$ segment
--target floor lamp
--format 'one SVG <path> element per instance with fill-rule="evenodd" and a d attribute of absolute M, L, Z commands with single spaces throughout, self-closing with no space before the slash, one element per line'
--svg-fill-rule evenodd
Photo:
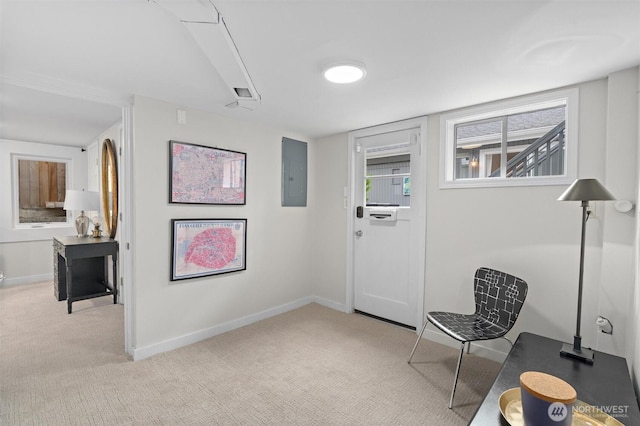
<path fill-rule="evenodd" d="M 581 321 L 582 298 L 584 267 L 585 240 L 586 224 L 590 214 L 589 201 L 602 200 L 615 200 L 612 194 L 596 179 L 578 179 L 557 199 L 560 201 L 581 201 L 582 213 L 582 222 L 579 277 L 576 331 L 572 345 L 564 342 L 560 352 L 561 355 L 577 359 L 590 364 L 594 363 L 594 354 L 592 350 L 582 348 L 580 331 Z"/>

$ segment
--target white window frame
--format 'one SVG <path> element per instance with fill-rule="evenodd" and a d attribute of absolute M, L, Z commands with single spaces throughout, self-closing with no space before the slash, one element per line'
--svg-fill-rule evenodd
<path fill-rule="evenodd" d="M 440 188 L 506 187 L 517 186 L 563 185 L 571 184 L 578 176 L 578 124 L 579 93 L 577 88 L 573 88 L 534 95 L 467 108 L 451 113 L 441 115 L 440 120 Z M 474 121 L 488 119 L 540 109 L 553 107 L 566 103 L 565 158 L 564 175 L 521 177 L 500 177 L 455 179 L 455 165 L 456 155 L 454 129 L 456 125 Z"/>
<path fill-rule="evenodd" d="M 67 228 L 72 225 L 72 217 L 70 212 L 67 213 L 65 222 L 45 222 L 23 223 L 19 223 L 19 189 L 18 184 L 19 180 L 18 171 L 19 160 L 38 161 L 64 163 L 66 168 L 65 177 L 65 184 L 67 189 L 69 188 L 70 180 L 72 173 L 72 160 L 68 158 L 50 157 L 27 154 L 11 154 L 12 160 L 12 200 L 13 228 L 17 230 L 26 229 L 61 228 Z"/>
<path fill-rule="evenodd" d="M 404 194 L 404 178 L 411 178 L 411 171 L 402 173 L 396 173 L 376 175 L 367 175 L 367 160 L 370 159 L 387 158 L 402 155 L 408 155 L 411 160 L 411 142 L 407 142 L 405 143 L 395 143 L 388 145 L 384 144 L 380 144 L 377 148 L 383 147 L 385 150 L 381 151 L 379 155 L 373 155 L 369 156 L 365 151 L 364 159 L 365 163 L 364 169 L 365 179 L 371 179 L 372 183 L 374 180 L 393 179 L 391 180 L 398 179 L 401 181 L 396 185 L 402 185 L 403 189 L 403 196 L 407 196 L 410 197 L 410 194 Z M 409 209 L 411 206 L 411 198 L 409 198 L 409 206 L 391 206 L 387 207 L 383 205 L 379 206 L 371 205 L 367 203 L 367 194 L 365 193 L 363 204 L 368 207 L 379 209 L 383 209 L 387 208 L 394 209 Z"/>

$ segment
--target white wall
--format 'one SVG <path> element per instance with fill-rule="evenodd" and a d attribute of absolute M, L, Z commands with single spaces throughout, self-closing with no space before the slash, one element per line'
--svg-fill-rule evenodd
<path fill-rule="evenodd" d="M 317 302 L 341 311 L 347 310 L 346 303 L 346 281 L 347 265 L 346 238 L 348 214 L 345 204 L 346 198 L 345 190 L 348 182 L 348 165 L 347 156 L 348 134 L 342 134 L 318 140 L 315 146 L 315 153 L 314 162 L 317 175 L 315 193 L 314 225 L 312 230 L 314 236 L 313 259 L 313 294 Z"/>
<path fill-rule="evenodd" d="M 634 271 L 635 253 L 634 243 L 636 223 L 635 212 L 623 213 L 616 211 L 613 201 L 604 204 L 607 219 L 603 234 L 602 272 L 600 280 L 598 313 L 607 318 L 614 324 L 614 335 L 597 332 L 597 348 L 603 351 L 623 355 L 631 360 L 634 349 L 633 341 L 634 331 L 633 322 L 626 320 L 633 317 L 633 291 L 635 284 L 635 274 L 620 274 L 619 271 Z M 638 104 L 637 95 L 638 67 L 610 74 L 608 80 L 606 154 L 605 158 L 606 170 L 606 185 L 618 200 L 631 200 L 635 203 L 638 189 L 637 170 L 637 155 L 638 137 L 637 130 Z"/>
<path fill-rule="evenodd" d="M 118 121 L 99 135 L 87 148 L 87 165 L 88 169 L 87 171 L 88 181 L 87 185 L 90 191 L 96 191 L 100 192 L 100 187 L 102 180 L 101 170 L 102 164 L 102 144 L 105 139 L 111 139 L 117 152 L 120 146 L 120 141 L 122 130 L 122 122 Z"/>
<path fill-rule="evenodd" d="M 314 205 L 314 145 L 308 138 L 225 118 L 209 113 L 183 108 L 188 112 L 185 126 L 176 123 L 176 105 L 136 96 L 134 102 L 133 172 L 132 179 L 134 200 L 132 249 L 133 259 L 133 336 L 134 358 L 139 359 L 196 341 L 273 314 L 311 302 L 311 285 L 313 230 L 312 212 Z M 168 203 L 169 140 L 213 146 L 247 153 L 246 206 L 180 205 Z M 247 271 L 175 282 L 170 282 L 171 229 L 169 221 L 174 218 L 247 218 Z M 281 207 L 281 140 L 283 136 L 309 142 L 308 207 Z"/>
<path fill-rule="evenodd" d="M 20 284 L 52 279 L 53 268 L 51 239 L 55 236 L 75 235 L 75 230 L 73 226 L 43 229 L 14 229 L 13 221 L 12 154 L 21 154 L 60 159 L 70 159 L 72 163 L 71 168 L 68 172 L 68 179 L 69 189 L 85 188 L 87 180 L 87 153 L 81 151 L 80 147 L 74 147 L 7 140 L 0 140 L 0 271 L 4 271 L 5 277 L 3 285 Z"/>
<path fill-rule="evenodd" d="M 101 192 L 101 187 L 102 145 L 104 140 L 108 138 L 113 142 L 116 151 L 117 153 L 120 146 L 122 127 L 122 122 L 117 122 L 98 136 L 87 148 L 87 168 L 88 182 L 87 184 L 88 190 L 92 191 Z M 100 210 L 99 215 L 103 216 L 102 210 Z M 101 203 L 102 201 L 102 197 L 100 197 Z"/>
<path fill-rule="evenodd" d="M 8 285 L 25 284 L 50 280 L 53 278 L 53 252 L 51 239 L 43 241 L 28 241 L 6 242 L 0 243 L 0 270 L 4 273 L 5 279 L 0 285 L 6 286 Z"/>
<path fill-rule="evenodd" d="M 509 337 L 515 338 L 521 331 L 528 331 L 571 343 L 575 329 L 579 263 L 581 207 L 579 203 L 556 201 L 567 186 L 548 186 L 501 188 L 440 189 L 438 185 L 440 134 L 440 113 L 429 116 L 427 143 L 427 243 L 425 285 L 425 310 L 473 311 L 472 280 L 475 269 L 481 266 L 495 267 L 519 276 L 529 283 L 529 295 L 519 321 Z M 583 345 L 629 357 L 634 353 L 633 344 L 629 346 L 627 324 L 638 315 L 629 302 L 635 279 L 635 268 L 626 262 L 623 268 L 614 257 L 623 252 L 626 260 L 633 251 L 634 221 L 620 215 L 603 202 L 595 202 L 593 215 L 588 222 L 582 324 Z M 621 133 L 608 125 L 609 116 L 629 105 L 624 93 L 637 93 L 637 83 L 630 81 L 637 68 L 604 79 L 578 85 L 580 104 L 579 137 L 579 177 L 596 177 L 606 186 L 611 179 L 612 188 L 633 197 L 637 194 L 637 157 L 633 140 L 617 140 Z M 337 264 L 337 271 L 317 278 L 314 282 L 314 294 L 333 299 L 338 304 L 344 303 L 346 285 L 340 253 L 332 254 L 331 247 L 342 248 L 345 237 L 333 231 L 343 228 L 347 218 L 332 208 L 330 220 L 318 222 L 316 254 L 324 262 Z M 326 182 L 318 199 L 336 202 L 347 181 L 346 173 L 339 179 L 332 168 L 318 168 L 318 182 Z M 317 155 L 333 158 L 333 162 L 341 165 L 347 155 L 346 134 L 318 140 Z M 595 326 L 595 318 L 599 314 L 615 316 L 616 332 L 609 342 L 602 339 Z M 487 342 L 475 352 L 497 359 L 504 357 L 509 348 L 505 342 Z M 637 117 L 617 117 L 613 126 L 637 126 Z M 620 164 L 613 160 L 613 152 L 624 157 L 625 152 L 632 151 Z M 448 341 L 429 331 L 427 337 L 441 341 Z M 616 94 L 609 96 L 609 84 Z M 620 298 L 627 303 L 618 304 Z"/>
<path fill-rule="evenodd" d="M 638 182 L 638 190 L 636 191 L 635 204 L 636 229 L 635 238 L 635 253 L 634 257 L 635 267 L 635 283 L 634 296 L 629 298 L 633 301 L 632 315 L 630 317 L 630 337 L 629 346 L 634 348 L 631 358 L 632 368 L 632 377 L 637 396 L 640 396 L 640 335 L 640 296 L 640 208 L 638 208 L 638 202 L 640 202 L 640 170 L 637 170 L 637 175 L 635 181 Z M 637 142 L 638 152 L 637 161 L 640 166 L 640 72 L 638 76 L 636 93 L 638 104 L 637 129 Z"/>
<path fill-rule="evenodd" d="M 118 154 L 121 142 L 122 122 L 117 122 L 98 136 L 87 148 L 88 183 L 87 186 L 90 191 L 101 192 L 102 172 L 102 147 L 104 140 L 108 138 L 112 141 L 116 154 L 116 164 L 120 156 Z M 100 217 L 104 219 L 102 207 L 102 195 L 100 196 L 101 210 L 97 212 Z M 122 205 L 124 200 L 120 199 L 118 204 Z M 118 173 L 121 175 L 122 171 L 118 169 Z M 117 234 L 115 240 L 119 240 Z M 122 192 L 121 187 L 118 192 Z M 103 232 L 105 228 L 103 225 Z"/>
<path fill-rule="evenodd" d="M 430 122 L 429 185 L 427 200 L 427 264 L 425 291 L 425 310 L 473 311 L 471 277 L 476 267 L 483 265 L 498 268 L 524 278 L 529 283 L 529 294 L 519 320 L 510 335 L 515 338 L 521 331 L 528 331 L 571 343 L 575 331 L 577 290 L 579 265 L 580 223 L 581 211 L 579 203 L 561 202 L 556 201 L 566 186 L 439 190 L 438 185 L 438 164 L 439 116 L 433 115 Z M 635 223 L 621 219 L 602 202 L 595 202 L 595 211 L 588 223 L 581 335 L 584 347 L 591 347 L 623 356 L 628 356 L 625 325 L 631 316 L 629 303 L 615 304 L 615 316 L 608 301 L 628 297 L 632 290 L 633 268 L 625 263 L 624 268 L 611 259 L 622 252 L 627 256 L 633 250 L 628 240 L 623 248 L 614 244 L 623 235 L 634 235 Z M 609 81 L 604 79 L 578 85 L 580 102 L 579 133 L 579 177 L 595 177 L 607 186 L 610 178 L 616 189 L 636 189 L 634 180 L 629 178 L 637 169 L 635 150 L 632 141 L 608 140 L 608 111 L 618 111 L 618 97 L 609 97 Z M 607 310 L 601 314 L 615 317 L 614 325 L 620 329 L 608 342 L 601 342 L 594 322 L 601 309 Z M 610 150 L 632 150 L 631 159 L 620 164 L 609 164 L 606 160 Z M 497 340 L 483 345 L 504 354 L 510 348 Z M 635 119 L 618 118 L 617 125 L 635 125 Z M 627 92 L 635 87 L 614 78 Z"/>

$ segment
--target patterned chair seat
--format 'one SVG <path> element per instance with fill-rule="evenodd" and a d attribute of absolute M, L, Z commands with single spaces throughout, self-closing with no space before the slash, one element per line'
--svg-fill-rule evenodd
<path fill-rule="evenodd" d="M 476 314 L 467 315 L 448 312 L 435 311 L 427 314 L 427 320 L 439 329 L 458 341 L 464 342 L 495 339 L 504 336 L 509 330 L 495 323 L 493 323 Z"/>

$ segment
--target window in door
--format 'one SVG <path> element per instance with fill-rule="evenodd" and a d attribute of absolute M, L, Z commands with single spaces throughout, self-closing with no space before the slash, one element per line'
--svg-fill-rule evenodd
<path fill-rule="evenodd" d="M 365 193 L 367 206 L 390 206 L 410 207 L 410 160 L 409 143 L 403 143 L 386 146 L 371 147 L 366 150 Z"/>

